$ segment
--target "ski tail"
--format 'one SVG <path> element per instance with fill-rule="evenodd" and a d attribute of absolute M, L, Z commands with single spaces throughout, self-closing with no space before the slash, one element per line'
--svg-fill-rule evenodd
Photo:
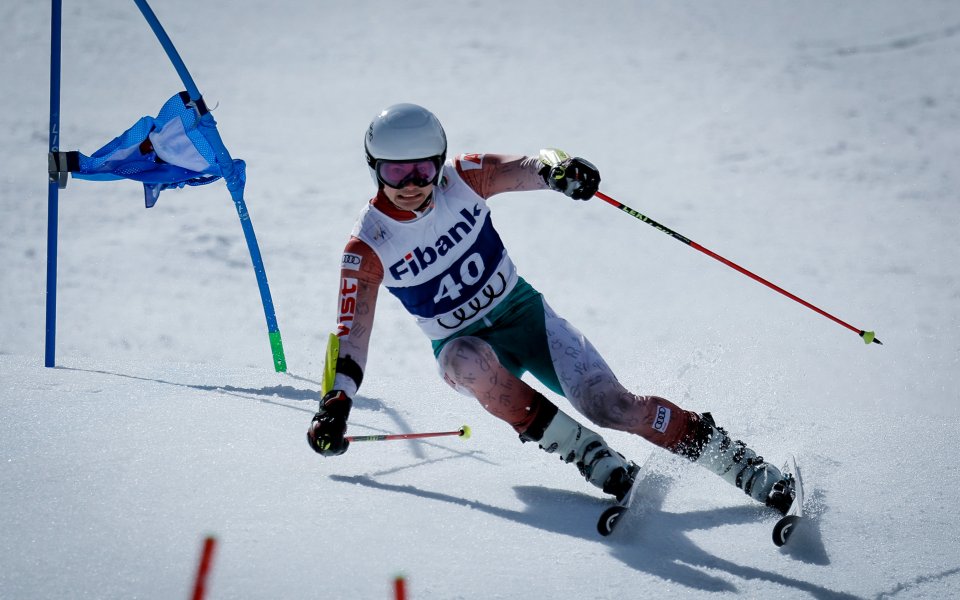
<path fill-rule="evenodd" d="M 801 470 L 794 456 L 790 454 L 782 470 L 786 474 L 792 476 L 794 483 L 794 498 L 786 514 L 778 520 L 773 529 L 773 541 L 776 546 L 781 547 L 785 545 L 803 519 L 803 513 L 804 491 Z"/>
<path fill-rule="evenodd" d="M 632 482 L 628 492 L 615 504 L 607 508 L 601 515 L 597 524 L 597 531 L 603 536 L 607 536 L 611 535 L 620 521 L 622 516 L 629 510 L 633 503 L 641 482 L 648 471 L 646 468 L 646 461 L 642 467 L 631 461 L 629 464 L 629 470 Z"/>

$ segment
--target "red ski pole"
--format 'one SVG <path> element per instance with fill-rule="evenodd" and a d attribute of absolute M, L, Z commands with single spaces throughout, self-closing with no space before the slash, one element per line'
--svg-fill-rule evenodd
<path fill-rule="evenodd" d="M 595 195 L 611 205 L 695 249 L 711 257 L 795 301 L 806 307 L 856 333 L 868 344 L 873 343 L 882 344 L 873 331 L 867 331 L 859 329 L 845 322 L 763 278 L 691 240 L 636 211 L 605 194 L 598 191 Z"/>
<path fill-rule="evenodd" d="M 198 568 L 192 598 L 192 600 L 203 600 L 206 590 L 206 583 L 211 564 L 213 557 L 214 548 L 216 543 L 216 538 L 212 536 L 208 536 L 204 541 L 201 558 Z"/>
<path fill-rule="evenodd" d="M 387 441 L 395 440 L 416 439 L 447 436 L 456 436 L 468 439 L 471 435 L 471 428 L 464 424 L 461 428 L 455 431 L 399 434 L 380 435 L 358 436 L 345 436 L 345 440 L 352 442 Z"/>

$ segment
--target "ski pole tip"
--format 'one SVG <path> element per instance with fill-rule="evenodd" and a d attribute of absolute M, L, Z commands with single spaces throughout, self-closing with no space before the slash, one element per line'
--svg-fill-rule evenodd
<path fill-rule="evenodd" d="M 866 344 L 875 343 L 880 344 L 878 345 L 883 345 L 881 341 L 876 337 L 875 332 L 871 331 L 861 331 L 860 334 Z"/>
<path fill-rule="evenodd" d="M 471 429 L 468 425 L 464 425 L 460 428 L 460 432 L 459 436 L 464 439 L 469 439 L 471 436 Z"/>

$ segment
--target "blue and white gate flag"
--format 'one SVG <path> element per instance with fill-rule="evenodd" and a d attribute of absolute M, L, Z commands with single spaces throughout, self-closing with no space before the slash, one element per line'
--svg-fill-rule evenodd
<path fill-rule="evenodd" d="M 148 209 L 155 204 L 161 190 L 203 185 L 216 181 L 224 175 L 216 159 L 216 153 L 204 134 L 200 118 L 207 110 L 200 99 L 200 104 L 192 102 L 186 91 L 173 96 L 164 104 L 156 118 L 145 116 L 129 129 L 90 156 L 75 152 L 64 153 L 68 168 L 61 164 L 61 170 L 68 170 L 76 179 L 95 180 L 129 179 L 144 183 L 145 204 Z M 242 160 L 233 159 L 234 178 L 238 178 L 241 191 L 245 182 L 245 164 Z"/>

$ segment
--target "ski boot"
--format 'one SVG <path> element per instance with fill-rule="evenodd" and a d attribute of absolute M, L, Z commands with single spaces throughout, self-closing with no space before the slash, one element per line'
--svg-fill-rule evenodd
<path fill-rule="evenodd" d="M 618 502 L 622 502 L 629 492 L 633 485 L 640 471 L 640 467 L 632 461 L 628 461 L 625 469 L 615 469 L 608 478 L 603 487 L 603 491 L 616 497 Z"/>
<path fill-rule="evenodd" d="M 716 426 L 711 413 L 703 413 L 700 418 L 690 441 L 682 445 L 678 452 L 697 464 L 718 475 L 741 490 L 754 499 L 783 512 L 787 510 L 793 498 L 793 483 L 789 475 L 785 476 L 774 466 L 768 463 L 753 450 L 740 440 L 732 440 L 724 429 Z"/>
<path fill-rule="evenodd" d="M 583 426 L 559 409 L 547 399 L 541 397 L 541 408 L 535 420 L 520 436 L 522 442 L 537 442 L 541 448 L 548 453 L 556 453 L 565 463 L 574 463 L 588 482 L 621 500 L 628 492 L 639 468 L 631 462 L 626 461 L 624 457 L 610 448 L 599 434 Z"/>

